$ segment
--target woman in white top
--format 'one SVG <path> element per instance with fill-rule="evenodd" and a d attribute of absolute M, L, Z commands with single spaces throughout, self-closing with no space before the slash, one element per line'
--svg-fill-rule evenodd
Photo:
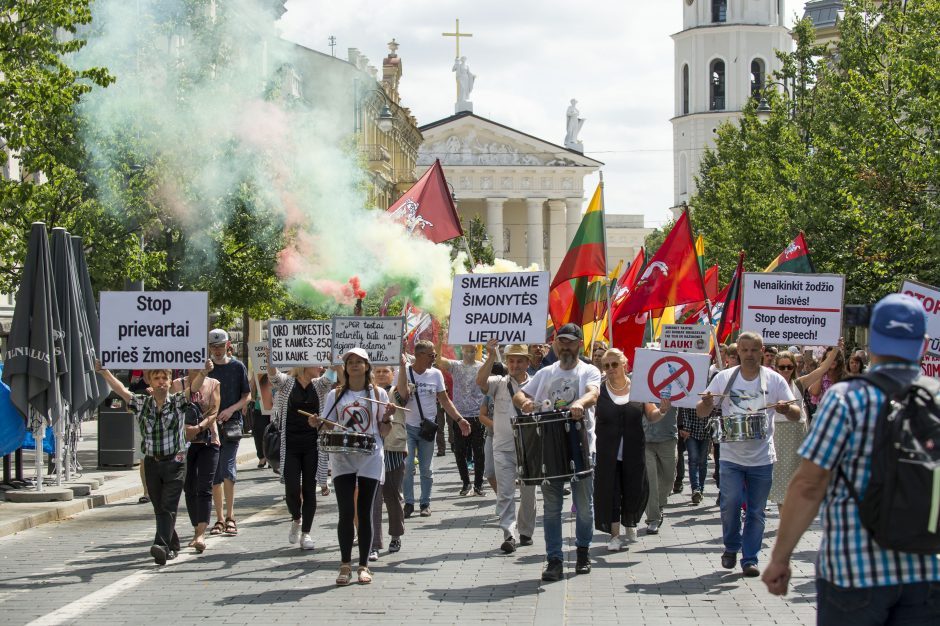
<path fill-rule="evenodd" d="M 372 384 L 371 365 L 367 351 L 355 347 L 342 356 L 345 378 L 344 384 L 328 393 L 322 414 L 310 418 L 311 425 L 322 425 L 326 430 L 333 429 L 337 424 L 352 432 L 370 435 L 375 438 L 375 448 L 370 454 L 352 453 L 330 453 L 333 471 L 333 483 L 339 510 L 338 535 L 341 552 L 341 568 L 336 581 L 336 585 L 349 585 L 352 577 L 351 559 L 353 542 L 357 530 L 354 526 L 355 510 L 359 510 L 358 523 L 359 559 L 357 577 L 360 585 L 372 582 L 372 573 L 368 567 L 368 558 L 372 543 L 372 518 L 373 500 L 384 473 L 383 439 L 390 431 L 390 415 L 393 411 L 385 390 Z"/>

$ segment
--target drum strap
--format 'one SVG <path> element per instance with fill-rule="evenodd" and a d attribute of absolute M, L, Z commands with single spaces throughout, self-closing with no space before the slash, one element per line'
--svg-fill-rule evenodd
<path fill-rule="evenodd" d="M 324 419 L 324 421 L 329 421 L 330 415 L 336 412 L 339 402 L 348 389 L 344 384 L 341 392 L 340 392 L 339 396 L 334 399 L 334 403 L 330 410 Z"/>
<path fill-rule="evenodd" d="M 761 392 L 763 396 L 763 405 L 766 406 L 767 402 L 766 398 L 767 392 L 765 372 L 763 366 L 760 366 L 759 371 L 759 384 Z M 732 372 L 728 382 L 723 392 L 724 396 L 730 398 L 730 392 L 735 381 L 740 371 L 740 366 L 735 366 Z"/>

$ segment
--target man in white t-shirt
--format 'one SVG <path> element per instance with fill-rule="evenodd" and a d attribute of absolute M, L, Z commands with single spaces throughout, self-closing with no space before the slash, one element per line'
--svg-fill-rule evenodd
<path fill-rule="evenodd" d="M 438 403 L 455 422 L 463 435 L 469 435 L 470 425 L 456 409 L 447 394 L 442 372 L 433 366 L 436 356 L 434 345 L 429 341 L 421 340 L 415 343 L 413 364 L 409 365 L 404 354 L 402 355 L 395 393 L 399 403 L 409 409 L 406 413 L 406 426 L 408 455 L 405 462 L 406 469 L 403 486 L 405 500 L 404 515 L 407 519 L 414 511 L 414 475 L 412 470 L 417 455 L 421 485 L 420 506 L 420 515 L 425 518 L 431 515 L 430 500 L 433 477 L 431 464 L 434 455 L 435 439 L 428 441 L 420 437 L 421 419 L 435 422 Z"/>
<path fill-rule="evenodd" d="M 595 450 L 594 407 L 598 399 L 601 377 L 599 370 L 591 364 L 579 360 L 583 339 L 581 328 L 575 324 L 565 324 L 558 331 L 552 347 L 559 360 L 539 370 L 522 389 L 514 394 L 513 403 L 524 412 L 530 413 L 545 404 L 555 410 L 568 409 L 573 420 L 583 420 L 587 428 L 592 456 Z M 565 480 L 553 479 L 542 486 L 544 505 L 544 528 L 547 556 L 547 564 L 542 574 L 543 581 L 557 581 L 563 577 L 563 551 L 561 514 L 564 497 Z M 583 575 L 592 571 L 588 552 L 593 533 L 593 480 L 588 477 L 571 481 L 571 491 L 576 510 L 576 541 L 577 551 L 576 572 Z"/>
<path fill-rule="evenodd" d="M 461 345 L 461 360 L 448 359 L 442 355 L 440 345 L 437 346 L 437 358 L 435 364 L 440 370 L 449 372 L 453 380 L 453 403 L 463 417 L 471 423 L 470 435 L 466 436 L 454 432 L 454 452 L 459 474 L 463 484 L 459 494 L 466 497 L 471 491 L 470 473 L 471 467 L 474 475 L 472 489 L 475 496 L 484 496 L 483 484 L 485 465 L 484 440 L 484 429 L 479 420 L 479 409 L 484 399 L 484 394 L 476 384 L 477 375 L 482 365 L 476 358 L 476 345 Z"/>
<path fill-rule="evenodd" d="M 801 412 L 785 379 L 772 369 L 762 366 L 762 336 L 753 332 L 744 332 L 738 337 L 737 350 L 740 365 L 719 372 L 711 381 L 696 408 L 698 416 L 706 417 L 713 411 L 715 397 L 721 397 L 721 416 L 726 417 L 733 415 L 757 415 L 762 417 L 766 430 L 766 438 L 746 441 L 721 443 L 720 474 L 720 502 L 723 536 L 725 551 L 721 558 L 722 566 L 727 569 L 735 568 L 738 550 L 742 551 L 741 564 L 744 576 L 755 577 L 760 575 L 757 565 L 765 524 L 765 509 L 772 482 L 773 464 L 776 458 L 773 442 L 774 424 L 772 413 L 776 412 L 791 420 L 799 420 Z M 742 532 L 741 509 L 746 502 L 746 515 Z"/>
<path fill-rule="evenodd" d="M 504 539 L 500 549 L 507 554 L 514 552 L 517 546 L 531 546 L 536 520 L 535 485 L 520 485 L 520 510 L 517 524 L 515 503 L 516 483 L 518 476 L 518 466 L 512 422 L 518 411 L 512 403 L 513 395 L 530 380 L 527 371 L 529 360 L 527 347 L 523 345 L 509 345 L 503 354 L 509 374 L 505 376 L 490 376 L 497 358 L 498 345 L 494 339 L 487 344 L 487 358 L 477 375 L 476 382 L 493 400 L 492 418 L 487 426 L 492 428 L 493 460 L 495 470 L 497 499 L 496 508 Z"/>

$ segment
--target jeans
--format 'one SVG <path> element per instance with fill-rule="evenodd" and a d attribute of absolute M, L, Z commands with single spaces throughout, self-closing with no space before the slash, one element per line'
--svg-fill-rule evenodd
<path fill-rule="evenodd" d="M 219 448 L 213 445 L 205 444 L 191 444 L 187 452 L 186 472 L 184 484 L 184 490 L 187 509 L 192 526 L 196 527 L 199 523 L 209 523 L 212 506 L 212 487 L 214 475 L 218 464 Z"/>
<path fill-rule="evenodd" d="M 926 582 L 864 588 L 842 588 L 822 579 L 817 579 L 817 624 L 822 626 L 851 624 L 855 626 L 893 625 L 916 626 L 926 626 L 940 624 L 940 582 Z"/>
<path fill-rule="evenodd" d="M 562 509 L 564 498 L 563 490 L 567 484 L 566 480 L 556 479 L 542 485 L 544 505 L 543 525 L 545 538 L 547 557 L 550 560 L 554 559 L 563 560 L 562 519 Z M 592 475 L 570 482 L 573 501 L 576 508 L 576 547 L 585 548 L 590 546 L 594 528 L 593 503 L 594 482 Z"/>
<path fill-rule="evenodd" d="M 218 464 L 213 481 L 213 485 L 222 484 L 225 479 L 235 483 L 237 473 L 236 468 L 236 459 L 240 440 L 230 441 L 222 440 Z"/>
<path fill-rule="evenodd" d="M 372 518 L 373 502 L 378 486 L 378 480 L 359 476 L 351 473 L 335 477 L 333 481 L 339 513 L 338 532 L 342 563 L 350 563 L 354 538 L 358 530 L 359 566 L 368 566 L 368 556 L 372 546 Z M 354 529 L 353 520 L 358 509 L 358 529 Z M 355 494 L 358 485 L 358 495 Z"/>
<path fill-rule="evenodd" d="M 470 434 L 466 436 L 462 435 L 459 430 L 454 433 L 454 450 L 458 471 L 464 486 L 468 486 L 470 482 L 468 467 L 468 448 L 471 452 L 474 465 L 474 475 L 473 486 L 478 489 L 482 488 L 485 465 L 484 442 L 484 429 L 477 416 L 464 416 L 469 422 L 471 426 Z"/>
<path fill-rule="evenodd" d="M 701 440 L 690 437 L 685 440 L 685 446 L 688 453 L 689 476 L 692 492 L 703 492 L 707 473 L 707 466 L 709 443 L 708 439 Z"/>
<path fill-rule="evenodd" d="M 405 461 L 405 474 L 403 484 L 404 495 L 406 504 L 415 504 L 414 490 L 414 459 L 417 454 L 420 476 L 420 507 L 426 507 L 430 505 L 431 492 L 433 481 L 433 470 L 431 465 L 434 453 L 435 441 L 426 441 L 419 436 L 420 426 L 406 425 L 408 455 Z"/>
<path fill-rule="evenodd" d="M 741 566 L 757 565 L 765 526 L 765 508 L 771 487 L 773 464 L 754 466 L 744 466 L 723 459 L 720 464 L 721 489 L 720 507 L 725 551 L 733 553 L 742 552 Z M 747 509 L 743 529 L 741 525 L 741 510 L 744 503 Z"/>
<path fill-rule="evenodd" d="M 173 459 L 159 461 L 150 455 L 144 458 L 146 481 L 151 502 L 155 514 L 156 530 L 154 544 L 178 552 L 180 548 L 180 543 L 175 528 L 178 506 L 185 478 L 185 466 L 183 462 L 177 462 Z"/>
<path fill-rule="evenodd" d="M 676 456 L 677 446 L 675 438 L 666 441 L 654 442 L 647 441 L 645 445 L 645 453 L 649 491 L 649 497 L 646 510 L 647 523 L 654 522 L 661 522 L 663 518 L 662 510 L 666 503 L 675 481 Z"/>
<path fill-rule="evenodd" d="M 317 489 L 316 476 L 318 464 L 318 449 L 314 446 L 293 448 L 288 440 L 283 467 L 286 501 L 292 520 L 302 520 L 301 531 L 308 534 L 311 530 L 317 506 Z"/>

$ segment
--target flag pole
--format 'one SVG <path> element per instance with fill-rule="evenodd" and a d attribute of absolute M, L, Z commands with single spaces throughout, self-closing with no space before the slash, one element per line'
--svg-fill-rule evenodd
<path fill-rule="evenodd" d="M 608 274 L 609 270 L 609 254 L 606 237 L 606 221 L 605 214 L 606 210 L 604 196 L 604 190 L 603 171 L 599 170 L 599 182 L 601 193 L 600 197 L 601 211 L 602 235 L 604 248 L 605 262 L 605 271 L 604 278 L 607 282 L 606 287 L 607 310 L 606 311 L 608 336 L 609 334 L 610 347 L 614 347 L 614 330 L 612 320 L 612 300 L 611 295 L 610 282 Z M 592 341 L 592 353 L 593 351 L 593 339 Z M 597 325 L 595 320 L 595 331 Z"/>
<path fill-rule="evenodd" d="M 700 263 L 696 260 L 696 267 L 701 283 L 705 304 L 705 308 L 708 319 L 712 339 L 714 343 L 715 357 L 716 364 L 719 371 L 725 368 L 720 357 L 719 343 L 715 329 L 711 312 L 712 304 L 708 295 Z M 689 234 L 690 241 L 696 241 L 691 226 L 691 217 L 688 212 L 688 208 L 686 205 L 684 212 L 687 218 L 686 222 Z"/>

